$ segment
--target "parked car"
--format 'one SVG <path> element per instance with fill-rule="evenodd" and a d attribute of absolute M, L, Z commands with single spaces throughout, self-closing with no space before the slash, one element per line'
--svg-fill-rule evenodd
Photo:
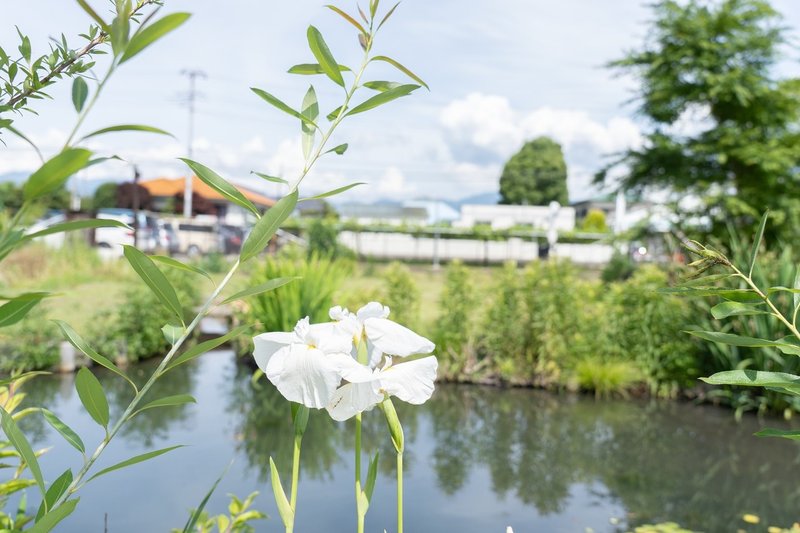
<path fill-rule="evenodd" d="M 208 218 L 197 217 L 192 219 L 177 218 L 165 219 L 174 228 L 177 243 L 176 252 L 185 254 L 191 257 L 222 251 L 219 233 L 219 227 L 215 218 Z"/>
<path fill-rule="evenodd" d="M 244 230 L 243 228 L 231 225 L 220 225 L 219 230 L 221 245 L 221 251 L 225 254 L 237 254 L 240 252 L 244 237 Z"/>
<path fill-rule="evenodd" d="M 177 233 L 172 223 L 162 219 L 157 219 L 157 235 L 156 242 L 159 249 L 166 252 L 170 255 L 179 252 L 179 243 Z"/>
<path fill-rule="evenodd" d="M 134 231 L 129 229 L 116 227 L 104 228 L 96 228 L 95 233 L 95 244 L 102 248 L 116 248 L 122 245 L 136 245 L 140 250 L 151 252 L 156 250 L 158 246 L 158 228 L 157 219 L 154 215 L 144 212 L 139 212 L 137 219 L 137 234 L 136 240 L 134 244 Z M 134 226 L 134 216 L 132 210 L 124 209 L 100 209 L 97 214 L 97 218 L 116 220 L 124 223 L 132 227 Z"/>

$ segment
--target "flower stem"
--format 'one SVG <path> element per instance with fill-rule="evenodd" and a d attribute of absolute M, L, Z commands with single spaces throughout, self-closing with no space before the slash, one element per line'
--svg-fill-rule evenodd
<path fill-rule="evenodd" d="M 403 533 L 403 452 L 398 452 L 397 455 L 397 533 Z"/>
<path fill-rule="evenodd" d="M 292 483 L 290 501 L 290 505 L 296 517 L 296 506 L 298 487 L 300 463 L 300 459 L 302 435 L 295 435 L 294 442 L 293 460 L 292 467 Z"/>
<path fill-rule="evenodd" d="M 363 533 L 365 517 L 361 509 L 360 503 L 362 489 L 361 484 L 361 472 L 362 438 L 362 416 L 360 412 L 355 418 L 355 491 L 357 515 L 357 529 L 358 533 Z"/>

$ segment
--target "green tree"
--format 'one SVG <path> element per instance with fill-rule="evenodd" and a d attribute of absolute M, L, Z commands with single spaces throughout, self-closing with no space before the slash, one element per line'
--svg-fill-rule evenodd
<path fill-rule="evenodd" d="M 512 204 L 545 205 L 553 201 L 563 204 L 568 203 L 567 178 L 567 168 L 560 145 L 548 137 L 540 137 L 526 143 L 521 150 L 511 157 L 504 167 L 500 180 L 501 204 Z"/>
<path fill-rule="evenodd" d="M 778 78 L 774 67 L 782 45 L 787 42 L 786 30 L 781 25 L 781 15 L 764 0 L 725 0 L 718 2 L 666 0 L 655 4 L 655 19 L 644 47 L 609 65 L 622 73 L 636 76 L 639 81 L 639 112 L 654 125 L 641 148 L 627 151 L 620 160 L 630 168 L 622 183 L 624 187 L 639 190 L 646 187 L 669 188 L 678 192 L 698 194 L 707 202 L 698 211 L 712 216 L 717 224 L 730 220 L 738 225 L 749 224 L 768 206 L 772 211 L 777 227 L 789 237 L 800 222 L 800 195 L 796 193 L 800 180 L 797 151 L 800 134 L 797 127 L 800 116 L 800 78 Z M 675 127 L 689 116 L 700 117 L 696 130 L 687 132 Z M 601 172 L 597 178 L 602 181 L 606 172 Z"/>
<path fill-rule="evenodd" d="M 108 208 L 112 208 L 117 207 L 117 194 L 118 184 L 111 182 L 100 184 L 95 191 L 92 205 L 93 209 Z"/>

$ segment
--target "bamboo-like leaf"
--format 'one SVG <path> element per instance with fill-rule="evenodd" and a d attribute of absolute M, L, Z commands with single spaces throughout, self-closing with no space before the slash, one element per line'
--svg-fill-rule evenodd
<path fill-rule="evenodd" d="M 211 169 L 199 163 L 189 159 L 183 158 L 178 158 L 182 161 L 187 164 L 194 173 L 205 183 L 232 202 L 248 210 L 259 218 L 260 215 L 259 211 L 251 201 L 245 197 L 243 193 Z"/>
<path fill-rule="evenodd" d="M 187 362 L 229 341 L 233 338 L 253 328 L 253 325 L 244 325 L 236 328 L 224 335 L 198 344 L 190 348 L 180 355 L 174 358 L 166 367 L 165 371 L 172 369 L 179 365 Z"/>
<path fill-rule="evenodd" d="M 101 29 L 107 33 L 110 33 L 110 29 L 108 23 L 107 24 L 85 0 L 77 0 L 78 3 L 87 14 L 97 22 Z"/>
<path fill-rule="evenodd" d="M 284 278 L 276 278 L 263 283 L 238 292 L 230 296 L 221 302 L 220 305 L 224 305 L 240 299 L 274 290 L 295 280 L 300 279 L 299 277 L 286 277 Z"/>
<path fill-rule="evenodd" d="M 171 257 L 160 255 L 153 255 L 149 258 L 157 262 L 176 269 L 192 273 L 198 274 L 213 282 L 212 278 L 207 272 L 200 268 L 192 265 L 186 264 Z"/>
<path fill-rule="evenodd" d="M 196 399 L 188 394 L 178 394 L 180 395 L 167 396 L 148 403 L 137 410 L 135 414 L 137 414 L 149 409 L 163 407 L 184 405 L 190 403 L 196 403 Z"/>
<path fill-rule="evenodd" d="M 358 21 L 338 7 L 333 5 L 327 5 L 325 6 L 338 14 L 344 19 L 351 24 L 356 28 L 363 34 L 369 34 L 366 30 Z"/>
<path fill-rule="evenodd" d="M 181 533 L 192 533 L 196 531 L 195 527 L 202 514 L 205 507 L 208 501 L 215 491 L 217 487 L 228 471 L 232 463 L 232 461 L 217 479 L 189 518 Z M 220 531 L 227 531 L 224 529 L 220 529 Z"/>
<path fill-rule="evenodd" d="M 319 107 L 316 94 L 312 84 L 305 95 L 301 107 L 301 114 L 313 122 L 316 120 L 319 114 Z M 314 147 L 315 137 L 315 129 L 309 125 L 306 121 L 301 121 L 302 143 L 302 148 L 305 160 L 308 160 Z"/>
<path fill-rule="evenodd" d="M 182 307 L 174 289 L 167 279 L 150 258 L 134 247 L 129 245 L 123 245 L 124 249 L 124 255 L 133 268 L 167 309 L 171 311 L 179 320 L 183 325 L 184 321 Z"/>
<path fill-rule="evenodd" d="M 30 529 L 26 530 L 29 533 L 48 533 L 56 527 L 59 523 L 73 512 L 79 501 L 79 497 L 74 499 L 68 500 L 56 508 L 42 516 L 41 520 L 37 521 Z"/>
<path fill-rule="evenodd" d="M 399 98 L 410 94 L 415 90 L 419 88 L 419 85 L 409 84 L 396 87 L 377 94 L 371 97 L 348 111 L 346 115 L 348 116 L 364 112 Z"/>
<path fill-rule="evenodd" d="M 306 64 L 300 64 L 292 66 L 287 72 L 292 74 L 303 75 L 314 75 L 325 74 L 325 72 L 318 63 L 310 63 Z M 345 65 L 338 64 L 338 68 L 341 72 L 350 71 L 352 70 Z"/>
<path fill-rule="evenodd" d="M 364 492 L 368 503 L 371 501 L 372 496 L 377 477 L 378 469 L 379 452 L 376 452 L 371 461 L 369 465 Z"/>
<path fill-rule="evenodd" d="M 765 428 L 755 433 L 755 436 L 764 437 L 775 437 L 786 438 L 792 440 L 800 440 L 800 430 L 785 430 L 770 428 Z"/>
<path fill-rule="evenodd" d="M 176 29 L 188 20 L 191 14 L 187 13 L 174 13 L 167 15 L 142 29 L 131 38 L 120 61 L 120 64 L 130 59 L 161 38 Z"/>
<path fill-rule="evenodd" d="M 394 12 L 398 6 L 399 6 L 400 2 L 397 2 L 384 16 L 377 28 L 379 30 L 383 25 L 390 17 Z"/>
<path fill-rule="evenodd" d="M 379 2 L 379 0 L 369 0 L 370 17 L 374 19 L 376 13 L 378 8 Z"/>
<path fill-rule="evenodd" d="M 298 111 L 292 108 L 271 94 L 261 89 L 251 87 L 251 91 L 278 109 L 290 115 L 303 121 L 308 122 L 308 118 L 304 116 Z M 318 126 L 314 123 L 310 121 L 310 125 L 318 129 Z"/>
<path fill-rule="evenodd" d="M 700 379 L 705 382 L 714 385 L 726 385 L 785 388 L 790 389 L 796 389 L 800 388 L 800 376 L 786 373 L 749 370 L 730 370 L 716 373 L 709 377 Z"/>
<path fill-rule="evenodd" d="M 46 492 L 44 499 L 40 505 L 35 518 L 38 522 L 44 515 L 46 509 L 50 509 L 53 505 L 65 492 L 73 479 L 73 475 L 71 469 L 67 469 L 55 480 L 51 483 Z"/>
<path fill-rule="evenodd" d="M 44 236 L 57 233 L 73 231 L 85 229 L 91 229 L 113 227 L 125 228 L 130 229 L 128 225 L 123 222 L 111 219 L 81 219 L 52 225 L 47 228 L 24 236 L 24 240 L 32 240 Z"/>
<path fill-rule="evenodd" d="M 82 137 L 79 141 L 83 141 L 92 137 L 98 136 L 103 134 L 115 132 L 128 132 L 132 131 L 137 132 L 142 132 L 153 133 L 167 136 L 175 138 L 172 134 L 162 129 L 147 125 L 133 124 L 121 124 L 107 127 L 94 131 Z"/>
<path fill-rule="evenodd" d="M 165 324 L 161 329 L 165 339 L 170 345 L 174 345 L 181 337 L 185 332 L 185 328 L 181 326 L 177 326 L 169 324 Z"/>
<path fill-rule="evenodd" d="M 18 322 L 28 314 L 43 298 L 47 297 L 51 293 L 38 292 L 40 293 L 27 293 L 11 300 L 0 306 L 0 328 L 7 327 Z"/>
<path fill-rule="evenodd" d="M 32 448 L 29 442 L 16 423 L 10 414 L 0 407 L 1 426 L 8 440 L 17 451 L 22 459 L 25 463 L 33 476 L 38 486 L 43 498 L 46 492 L 43 475 L 35 453 Z"/>
<path fill-rule="evenodd" d="M 288 195 L 282 198 L 273 206 L 260 218 L 252 229 L 248 237 L 243 244 L 240 256 L 242 262 L 258 255 L 267 245 L 282 223 L 291 215 L 298 201 L 298 194 L 296 189 Z"/>
<path fill-rule="evenodd" d="M 75 385 L 80 399 L 90 416 L 100 425 L 105 428 L 109 425 L 109 408 L 103 387 L 97 378 L 85 367 L 79 370 L 75 379 Z"/>
<path fill-rule="evenodd" d="M 183 447 L 183 444 L 170 447 L 141 454 L 116 464 L 100 471 L 88 479 L 87 482 L 95 479 L 105 474 L 130 466 L 149 460 L 179 448 Z"/>
<path fill-rule="evenodd" d="M 761 297 L 754 291 L 750 289 L 731 289 L 716 287 L 687 287 L 682 287 L 665 288 L 657 290 L 658 293 L 680 296 L 702 297 L 709 296 L 715 296 L 738 302 L 747 303 L 753 303 L 762 301 Z"/>
<path fill-rule="evenodd" d="M 769 213 L 768 209 L 762 216 L 754 241 L 750 256 L 749 275 L 751 278 L 755 266 L 756 260 L 763 236 Z"/>
<path fill-rule="evenodd" d="M 86 166 L 91 156 L 91 151 L 80 148 L 68 148 L 46 162 L 30 176 L 23 186 L 23 192 L 24 200 L 31 201 L 40 198 L 57 190 L 65 183 L 68 178 Z"/>
<path fill-rule="evenodd" d="M 397 61 L 389 57 L 385 56 L 375 56 L 369 61 L 380 61 L 385 62 L 390 64 L 424 87 L 429 90 L 429 86 L 418 76 L 409 69 Z"/>
<path fill-rule="evenodd" d="M 138 389 L 133 381 L 120 369 L 107 358 L 95 351 L 70 325 L 63 321 L 59 320 L 53 320 L 61 330 L 64 336 L 73 346 L 79 350 L 91 360 L 109 370 L 118 376 L 126 380 L 133 388 L 136 393 Z"/>
<path fill-rule="evenodd" d="M 330 153 L 332 152 L 337 154 L 338 155 L 343 155 L 348 148 L 348 144 L 344 143 L 328 150 L 324 153 Z"/>
<path fill-rule="evenodd" d="M 364 182 L 358 182 L 356 183 L 350 184 L 333 190 L 310 197 L 301 199 L 298 201 L 304 201 L 324 198 L 336 195 L 346 191 L 360 185 L 367 184 Z"/>
<path fill-rule="evenodd" d="M 336 119 L 339 115 L 342 109 L 342 106 L 339 106 L 327 115 L 326 118 L 328 121 L 332 121 Z"/>
<path fill-rule="evenodd" d="M 333 57 L 321 33 L 313 26 L 309 26 L 307 33 L 307 40 L 312 53 L 327 76 L 337 84 L 343 87 L 345 86 L 344 81 L 336 61 Z"/>
<path fill-rule="evenodd" d="M 288 185 L 288 181 L 282 178 L 269 175 L 253 171 L 251 171 L 251 174 L 254 174 L 266 180 L 271 182 L 284 184 Z"/>
<path fill-rule="evenodd" d="M 290 528 L 294 522 L 294 513 L 283 489 L 277 468 L 271 456 L 270 458 L 270 472 L 271 484 L 275 500 L 284 525 L 286 528 Z"/>
<path fill-rule="evenodd" d="M 46 409 L 42 408 L 41 412 L 44 418 L 48 423 L 54 429 L 72 446 L 82 453 L 85 453 L 85 447 L 83 442 L 79 435 L 53 413 Z"/>
<path fill-rule="evenodd" d="M 77 112 L 81 112 L 87 99 L 89 90 L 88 85 L 83 77 L 79 76 L 74 79 L 72 87 L 72 102 Z"/>
<path fill-rule="evenodd" d="M 748 304 L 731 301 L 727 301 L 717 304 L 711 308 L 711 314 L 716 319 L 723 319 L 731 316 L 754 315 L 770 314 L 763 309 L 759 309 L 752 304 Z"/>
<path fill-rule="evenodd" d="M 786 354 L 800 355 L 800 346 L 783 341 L 775 341 L 743 336 L 727 333 L 693 330 L 685 331 L 690 334 L 709 341 L 735 346 L 757 348 L 764 348 L 769 347 L 776 348 Z"/>
<path fill-rule="evenodd" d="M 400 86 L 401 84 L 397 82 L 381 81 L 371 81 L 363 83 L 364 88 L 365 87 L 379 92 L 383 92 Z"/>

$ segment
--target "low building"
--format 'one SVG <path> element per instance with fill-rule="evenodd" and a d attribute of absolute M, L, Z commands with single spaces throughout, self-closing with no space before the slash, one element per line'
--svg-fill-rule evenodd
<path fill-rule="evenodd" d="M 227 199 L 214 189 L 194 175 L 192 182 L 193 204 L 193 214 L 216 215 L 221 223 L 240 227 L 254 223 L 255 219 L 252 213 Z M 159 178 L 141 181 L 140 185 L 148 190 L 152 198 L 151 203 L 152 209 L 156 211 L 177 213 L 181 212 L 186 181 L 184 177 L 178 178 Z M 237 189 L 259 209 L 263 211 L 269 208 L 277 202 L 273 199 L 240 186 L 236 185 Z"/>
<path fill-rule="evenodd" d="M 423 207 L 407 207 L 399 205 L 387 204 L 343 204 L 336 207 L 341 220 L 355 222 L 363 226 L 378 225 L 388 225 L 393 226 L 412 225 L 423 226 L 428 223 L 428 210 Z"/>
<path fill-rule="evenodd" d="M 459 219 L 453 223 L 454 227 L 468 228 L 478 225 L 488 225 L 495 229 L 506 229 L 518 226 L 526 226 L 535 229 L 546 230 L 550 227 L 551 213 L 551 206 L 505 205 L 498 204 L 494 205 L 478 205 L 466 204 L 461 206 L 461 214 Z M 574 231 L 576 218 L 574 207 L 559 207 L 555 215 L 554 225 L 557 231 Z"/>

